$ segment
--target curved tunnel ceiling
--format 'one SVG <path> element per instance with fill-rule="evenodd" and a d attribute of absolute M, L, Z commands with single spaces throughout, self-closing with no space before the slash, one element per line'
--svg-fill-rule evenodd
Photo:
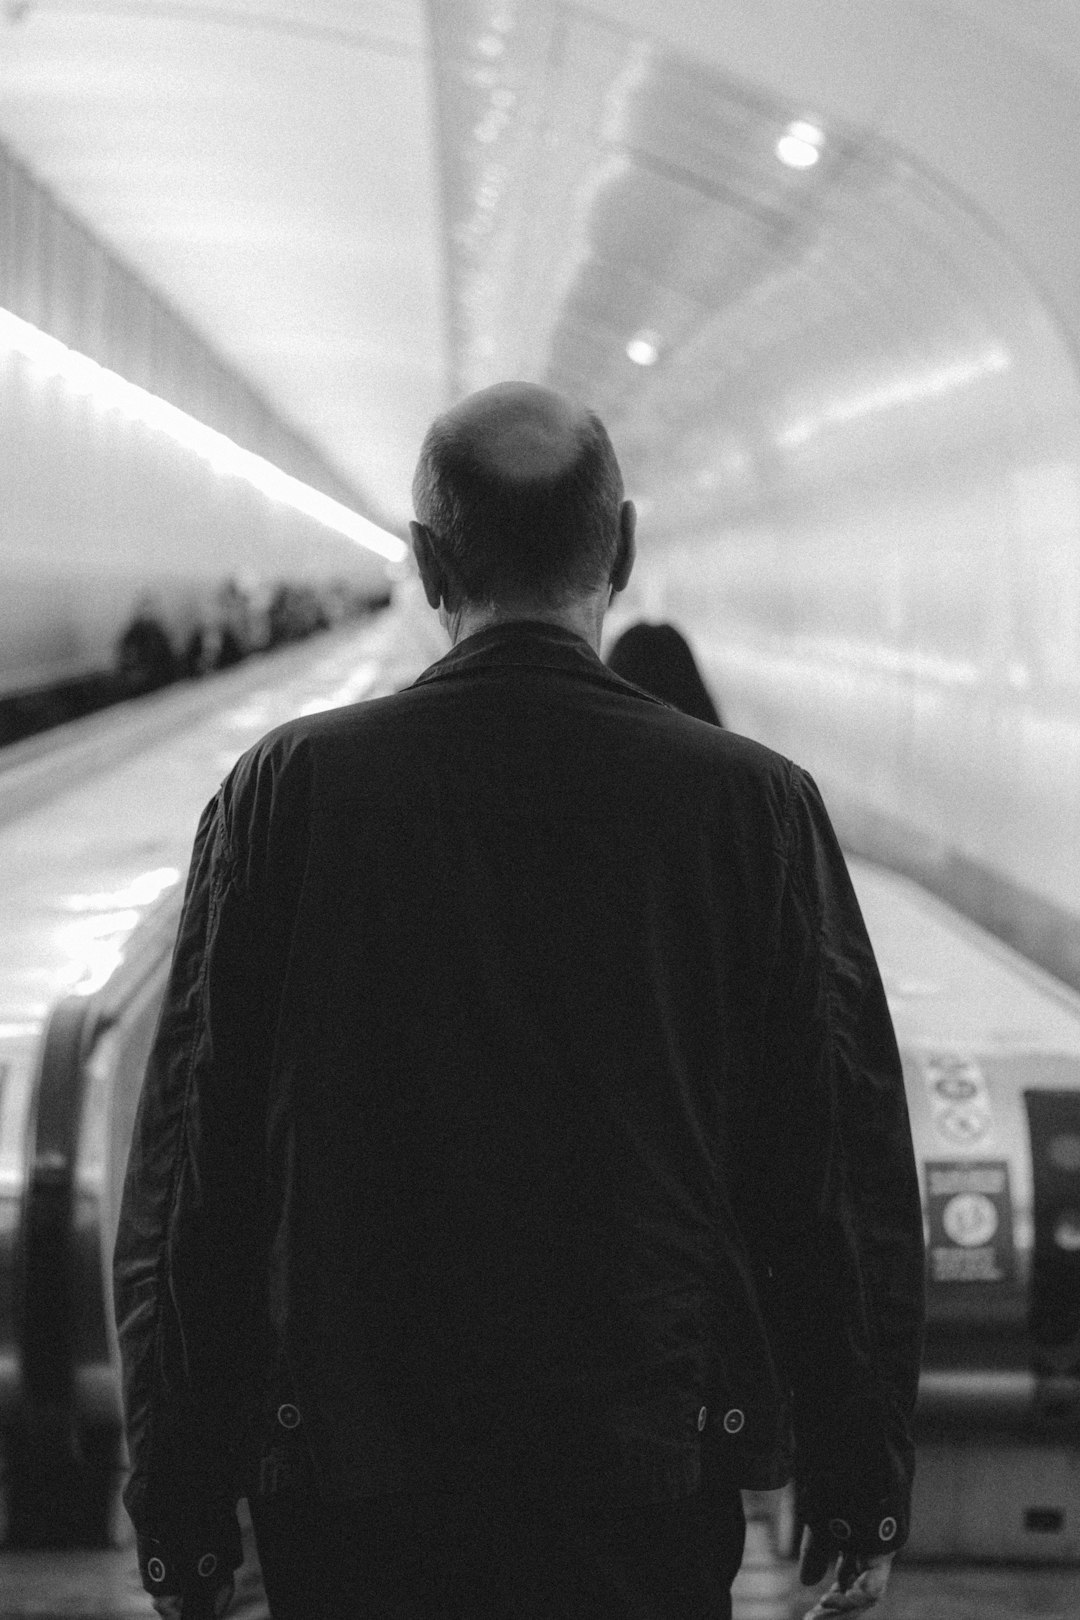
<path fill-rule="evenodd" d="M 183 312 L 315 443 L 377 510 L 404 519 L 413 452 L 428 418 L 456 391 L 500 375 L 544 376 L 585 395 L 612 418 L 631 473 L 654 499 L 677 483 L 713 480 L 735 506 L 758 500 L 772 477 L 767 447 L 807 432 L 806 377 L 832 388 L 833 417 L 884 391 L 942 386 L 942 353 L 954 354 L 953 378 L 992 385 L 1001 344 L 952 279 L 972 274 L 952 238 L 985 220 L 1071 332 L 1080 331 L 1080 237 L 1073 218 L 1070 120 L 1080 82 L 1080 15 L 1070 0 L 747 0 L 597 1 L 586 7 L 539 0 L 8 0 L 0 30 L 0 137 Z M 826 135 L 820 163 L 809 172 L 786 169 L 775 158 L 775 139 L 790 118 L 814 119 Z M 640 332 L 658 335 L 661 361 L 649 371 L 627 361 L 625 343 Z M 708 378 L 709 444 L 693 437 Z M 905 304 L 892 264 L 905 256 Z"/>
<path fill-rule="evenodd" d="M 657 524 L 679 528 L 691 485 L 710 495 L 710 513 L 759 504 L 774 480 L 775 461 L 835 426 L 921 398 L 947 397 L 945 437 L 958 431 L 957 412 L 979 416 L 980 387 L 1013 364 L 996 326 L 997 279 L 1027 280 L 1029 300 L 1052 325 L 1054 299 L 986 210 L 867 126 L 821 114 L 827 99 L 854 93 L 844 70 L 862 65 L 861 101 L 879 98 L 876 123 L 896 124 L 896 103 L 913 68 L 911 33 L 881 27 L 922 18 L 927 56 L 946 7 L 882 6 L 847 38 L 846 51 L 824 56 L 814 27 L 835 37 L 848 5 L 718 7 L 709 30 L 696 35 L 695 55 L 721 55 L 728 17 L 742 16 L 742 34 L 728 41 L 732 66 L 741 66 L 777 25 L 801 10 L 810 95 L 783 97 L 614 25 L 634 7 L 607 5 L 608 17 L 556 4 L 533 4 L 480 33 L 488 7 L 463 1 L 435 6 L 436 57 L 451 242 L 451 298 L 457 387 L 467 390 L 506 374 L 543 377 L 591 401 L 613 425 L 635 486 L 664 497 Z M 820 161 L 807 171 L 783 166 L 776 147 L 789 122 L 809 117 L 821 128 Z M 635 340 L 655 350 L 656 367 L 635 367 L 626 351 Z M 1025 100 L 1022 74 L 998 111 L 1004 123 Z M 1022 153 L 1032 173 L 1044 174 L 1045 142 Z M 1008 184 L 987 173 L 983 191 L 1001 190 L 1008 221 Z M 791 76 L 784 52 L 769 57 L 774 77 Z M 675 35 L 691 8 L 676 6 L 666 26 Z"/>

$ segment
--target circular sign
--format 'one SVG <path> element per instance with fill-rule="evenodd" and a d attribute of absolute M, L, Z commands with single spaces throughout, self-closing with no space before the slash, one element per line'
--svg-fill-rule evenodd
<path fill-rule="evenodd" d="M 942 1134 L 959 1143 L 969 1143 L 977 1140 L 987 1132 L 990 1123 L 988 1114 L 980 1109 L 962 1106 L 946 1106 L 936 1113 L 935 1122 Z"/>
<path fill-rule="evenodd" d="M 942 1223 L 947 1236 L 955 1243 L 964 1247 L 984 1246 L 993 1238 L 998 1226 L 998 1213 L 991 1199 L 979 1193 L 957 1194 L 949 1200 L 942 1213 Z"/>
<path fill-rule="evenodd" d="M 980 1088 L 977 1082 L 966 1076 L 958 1074 L 953 1074 L 934 1081 L 933 1089 L 940 1096 L 954 1102 L 967 1101 L 978 1095 Z"/>
<path fill-rule="evenodd" d="M 965 1077 L 979 1082 L 982 1078 L 982 1070 L 973 1059 L 955 1054 L 934 1055 L 928 1059 L 926 1067 L 927 1078 L 932 1081 L 948 1077 Z"/>

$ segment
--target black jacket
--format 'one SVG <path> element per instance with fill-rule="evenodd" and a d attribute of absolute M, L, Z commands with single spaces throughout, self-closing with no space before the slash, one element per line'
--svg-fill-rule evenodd
<path fill-rule="evenodd" d="M 287 723 L 246 753 L 203 813 L 172 970 L 135 1126 L 116 1252 L 116 1293 L 132 1471 L 125 1498 L 142 1540 L 192 1555 L 227 1523 L 234 1501 L 300 1457 L 327 1499 L 392 1491 L 517 1458 L 615 1495 L 672 1499 L 695 1488 L 703 1445 L 721 1448 L 742 1485 L 770 1487 L 796 1473 L 804 1513 L 864 1549 L 899 1547 L 906 1535 L 922 1310 L 922 1224 L 901 1070 L 882 986 L 841 853 L 813 782 L 797 765 L 757 744 L 682 715 L 610 673 L 582 640 L 556 626 L 522 621 L 472 635 L 400 694 Z"/>

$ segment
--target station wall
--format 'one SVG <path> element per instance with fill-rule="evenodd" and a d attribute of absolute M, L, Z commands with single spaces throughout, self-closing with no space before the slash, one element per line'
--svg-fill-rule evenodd
<path fill-rule="evenodd" d="M 805 261 L 773 281 L 753 321 L 762 342 L 748 365 L 712 396 L 685 371 L 659 454 L 650 455 L 643 550 L 653 603 L 690 628 L 734 725 L 793 756 L 818 775 L 849 846 L 906 870 L 1063 978 L 1080 986 L 1080 385 L 1071 337 L 1000 242 L 928 179 L 899 169 L 858 214 L 861 255 L 875 270 L 852 287 L 850 229 L 823 228 L 809 275 Z M 693 361 L 698 381 L 709 375 L 708 347 Z"/>
<path fill-rule="evenodd" d="M 141 605 L 165 627 L 178 653 L 217 617 L 216 597 L 228 581 L 266 598 L 280 581 L 377 596 L 386 587 L 384 559 L 237 475 L 227 457 L 201 456 L 126 408 L 122 393 L 113 400 L 56 374 L 5 338 L 9 325 L 0 319 L 0 700 L 95 679 L 113 668 L 119 636 Z M 349 489 L 172 310 L 111 255 L 0 148 L 0 308 L 166 402 L 298 480 L 356 512 L 358 503 Z"/>

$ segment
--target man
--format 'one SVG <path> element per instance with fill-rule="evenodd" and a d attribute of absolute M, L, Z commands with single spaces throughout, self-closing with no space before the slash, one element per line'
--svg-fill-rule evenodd
<path fill-rule="evenodd" d="M 821 1612 L 870 1606 L 907 1531 L 922 1298 L 921 1220 L 901 1072 L 879 976 L 843 861 L 813 782 L 786 758 L 673 710 L 609 672 L 597 657 L 604 613 L 634 565 L 634 512 L 600 421 L 542 388 L 508 383 L 473 396 L 433 424 L 419 458 L 413 543 L 425 594 L 450 634 L 453 649 L 403 693 L 284 725 L 243 757 L 201 819 L 172 971 L 135 1128 L 115 1261 L 132 1470 L 125 1498 L 138 1532 L 142 1575 L 162 1614 L 224 1609 L 239 1554 L 233 1505 L 247 1494 L 275 1620 L 379 1616 L 695 1620 L 727 1614 L 744 1531 L 739 1490 L 797 1480 L 808 1582 L 842 1560 Z"/>

